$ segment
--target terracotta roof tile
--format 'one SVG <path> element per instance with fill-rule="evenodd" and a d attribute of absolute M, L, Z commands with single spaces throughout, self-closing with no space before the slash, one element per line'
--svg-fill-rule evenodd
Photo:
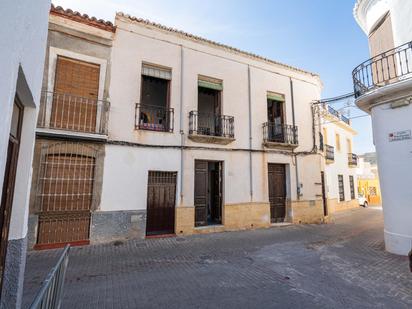
<path fill-rule="evenodd" d="M 112 22 L 101 19 L 97 19 L 96 17 L 92 16 L 91 17 L 86 14 L 82 14 L 76 11 L 69 9 L 65 9 L 60 6 L 55 7 L 52 3 L 50 13 L 54 15 L 59 16 L 70 19 L 74 21 L 82 23 L 111 32 L 115 32 L 116 28 Z"/>

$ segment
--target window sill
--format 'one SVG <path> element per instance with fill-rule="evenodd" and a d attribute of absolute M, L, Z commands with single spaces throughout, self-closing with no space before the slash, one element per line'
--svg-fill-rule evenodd
<path fill-rule="evenodd" d="M 189 134 L 188 137 L 191 140 L 195 142 L 202 143 L 209 143 L 223 145 L 227 145 L 235 141 L 235 138 L 233 138 L 217 136 L 201 135 L 197 134 Z"/>

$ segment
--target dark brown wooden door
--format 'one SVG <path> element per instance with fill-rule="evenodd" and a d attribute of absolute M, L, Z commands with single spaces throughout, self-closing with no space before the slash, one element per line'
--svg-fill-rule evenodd
<path fill-rule="evenodd" d="M 41 181 L 42 188 L 41 201 L 41 211 L 39 215 L 38 242 L 36 247 L 40 249 L 45 248 L 62 246 L 67 243 L 78 244 L 87 244 L 89 239 L 90 219 L 90 215 L 93 197 L 93 191 L 95 158 L 81 155 L 60 153 L 46 155 L 44 172 Z"/>
<path fill-rule="evenodd" d="M 328 214 L 328 208 L 327 203 L 326 190 L 325 177 L 324 172 L 321 172 L 321 178 L 322 192 L 323 206 L 324 212 L 324 216 L 327 216 Z"/>
<path fill-rule="evenodd" d="M 23 107 L 16 98 L 14 104 L 13 108 L 11 128 L 9 138 L 6 161 L 3 184 L 0 211 L 0 229 L 1 233 L 0 244 L 0 292 L 2 285 L 5 261 L 7 250 L 9 231 L 12 207 L 14 191 L 19 149 L 20 143 L 21 130 L 23 115 Z"/>
<path fill-rule="evenodd" d="M 286 214 L 286 184 L 285 165 L 281 164 L 276 164 L 268 163 L 268 174 L 269 196 L 270 207 L 271 221 L 272 223 L 279 222 L 284 222 Z"/>
<path fill-rule="evenodd" d="M 52 110 L 50 122 L 50 126 L 55 128 L 85 132 L 95 132 L 96 127 L 97 107 L 98 92 L 99 86 L 100 66 L 98 65 L 59 56 L 57 60 L 54 90 L 56 94 L 53 98 Z"/>
<path fill-rule="evenodd" d="M 208 196 L 208 162 L 206 161 L 195 160 L 195 172 L 194 195 L 195 217 L 195 226 L 203 226 L 207 225 L 207 218 Z"/>
<path fill-rule="evenodd" d="M 146 234 L 149 235 L 175 234 L 175 205 L 177 172 L 172 172 L 150 171 L 149 170 L 147 200 L 147 211 Z"/>

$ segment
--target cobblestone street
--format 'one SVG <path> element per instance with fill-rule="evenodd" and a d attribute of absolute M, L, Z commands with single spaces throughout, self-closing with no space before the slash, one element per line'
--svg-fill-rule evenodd
<path fill-rule="evenodd" d="M 408 259 L 384 252 L 382 210 L 377 208 L 355 210 L 337 215 L 335 223 L 324 225 L 293 225 L 262 230 L 222 233 L 198 236 L 129 241 L 121 243 L 72 248 L 66 281 L 63 308 L 412 308 L 412 274 L 408 272 Z M 24 304 L 28 306 L 50 268 L 58 258 L 60 250 L 30 252 L 27 259 Z"/>

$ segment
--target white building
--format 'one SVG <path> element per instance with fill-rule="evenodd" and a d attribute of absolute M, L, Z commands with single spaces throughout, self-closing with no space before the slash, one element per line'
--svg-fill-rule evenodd
<path fill-rule="evenodd" d="M 39 104 L 47 31 L 48 12 L 50 7 L 50 0 L 35 1 L 25 0 L 18 1 L 6 0 L 0 2 L 0 17 L 2 24 L 0 31 L 0 36 L 2 43 L 0 50 L 0 102 L 1 110 L 0 133 L 0 182 L 1 190 L 0 227 L 1 234 L 0 249 L 0 266 L 1 308 L 20 308 L 22 292 L 27 242 L 27 223 L 32 160 L 34 141 L 34 131 Z"/>
<path fill-rule="evenodd" d="M 152 216 L 162 216 L 161 212 L 157 213 L 156 199 L 161 199 L 162 191 L 156 191 L 161 182 L 155 177 L 178 177 L 171 182 L 177 193 L 171 193 L 171 211 L 176 217 L 169 217 L 169 233 L 184 234 L 270 226 L 274 222 L 320 222 L 323 218 L 319 187 L 321 158 L 313 143 L 313 119 L 307 117 L 311 112 L 311 102 L 320 96 L 321 84 L 318 76 L 179 31 L 122 14 L 116 14 L 116 31 L 111 60 L 112 67 L 110 88 L 111 106 L 109 125 L 109 139 L 106 151 L 100 212 L 126 212 L 147 214 L 147 225 L 151 224 Z M 146 226 L 147 233 L 157 228 Z"/>
<path fill-rule="evenodd" d="M 401 0 L 360 0 L 355 4 L 354 15 L 356 20 L 369 39 L 371 58 L 355 68 L 353 74 L 356 98 L 356 104 L 365 111 L 371 114 L 374 140 L 377 152 L 384 215 L 385 237 L 386 248 L 389 252 L 405 255 L 412 249 L 412 192 L 409 187 L 412 180 L 412 142 L 411 138 L 412 124 L 412 42 L 412 2 Z"/>
<path fill-rule="evenodd" d="M 357 183 L 356 170 L 358 158 L 353 149 L 353 138 L 357 133 L 351 126 L 350 120 L 331 106 L 326 104 L 319 105 L 321 133 L 323 140 L 323 145 L 325 154 L 324 169 L 324 181 L 327 200 L 325 210 L 327 214 L 358 207 L 357 194 Z"/>
<path fill-rule="evenodd" d="M 289 66 L 179 31 L 122 14 L 116 14 L 115 25 L 59 8 L 51 8 L 47 60 L 43 86 L 45 91 L 38 123 L 30 214 L 30 246 L 45 248 L 59 246 L 67 242 L 78 244 L 161 234 L 187 234 L 266 227 L 282 222 L 301 223 L 324 222 L 321 180 L 323 153 L 318 151 L 319 133 L 314 121 L 312 102 L 320 99 L 321 83 L 318 75 Z M 85 114 L 90 116 L 81 118 L 75 115 Z"/>

